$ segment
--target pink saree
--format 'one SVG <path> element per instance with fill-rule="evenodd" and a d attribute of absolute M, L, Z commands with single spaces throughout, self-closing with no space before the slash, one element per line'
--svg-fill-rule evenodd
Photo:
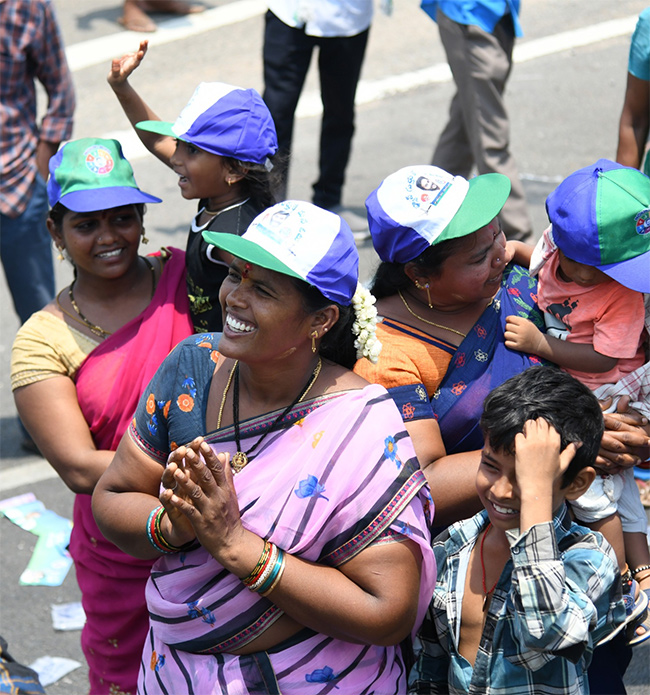
<path fill-rule="evenodd" d="M 337 568 L 375 542 L 394 542 L 406 538 L 417 544 L 423 557 L 418 614 L 413 633 L 419 627 L 433 592 L 435 571 L 428 528 L 433 510 L 430 495 L 399 414 L 386 390 L 371 384 L 362 390 L 339 393 L 306 401 L 286 415 L 282 428 L 266 438 L 255 458 L 234 479 L 244 525 L 293 555 Z M 238 578 L 225 570 L 199 545 L 184 552 L 158 558 L 145 592 L 150 613 L 150 628 L 144 651 L 137 692 L 144 695 L 180 693 L 244 695 L 274 693 L 358 695 L 363 692 L 400 695 L 407 690 L 407 665 L 400 645 L 385 647 L 348 643 L 305 629 L 272 649 L 243 656 L 231 654 L 260 635 L 283 614 L 271 601 L 249 591 Z M 201 370 L 184 356 L 205 353 L 206 370 L 212 375 L 210 335 L 198 346 L 186 341 L 170 357 L 148 388 L 162 402 L 172 402 L 168 420 L 160 417 L 153 425 L 141 403 L 130 433 L 133 439 L 164 460 L 165 441 L 186 441 L 191 432 L 184 430 L 185 411 L 174 409 Z M 269 413 L 242 423 L 242 449 L 249 448 L 278 413 Z M 233 428 L 227 427 L 204 436 L 216 451 L 235 451 Z"/>
<path fill-rule="evenodd" d="M 82 631 L 81 644 L 89 666 L 90 691 L 93 695 L 135 693 L 141 653 L 148 625 L 144 589 L 153 562 L 137 560 L 123 553 L 103 537 L 93 518 L 90 495 L 78 494 L 75 499 L 70 546 L 87 621 Z M 185 254 L 177 249 L 169 249 L 172 255 L 166 262 L 153 297 L 146 310 L 103 342 L 86 357 L 75 378 L 79 404 L 91 431 L 97 449 L 115 451 L 131 420 L 142 392 L 162 361 L 177 343 L 192 333 L 185 281 Z"/>

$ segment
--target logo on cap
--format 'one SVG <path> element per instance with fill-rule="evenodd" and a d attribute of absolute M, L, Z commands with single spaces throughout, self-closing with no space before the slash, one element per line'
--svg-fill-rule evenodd
<path fill-rule="evenodd" d="M 645 235 L 650 233 L 650 208 L 647 208 L 636 214 L 635 219 L 636 230 L 637 234 L 641 235 Z"/>
<path fill-rule="evenodd" d="M 410 201 L 414 207 L 422 208 L 423 212 L 428 213 L 431 207 L 438 205 L 451 185 L 450 180 L 433 173 L 426 172 L 428 174 L 416 175 L 414 172 L 407 176 L 406 185 L 406 199 Z"/>
<path fill-rule="evenodd" d="M 112 156 L 108 149 L 100 145 L 93 145 L 84 151 L 86 167 L 94 174 L 99 175 L 106 175 L 110 173 L 114 166 L 114 161 Z"/>

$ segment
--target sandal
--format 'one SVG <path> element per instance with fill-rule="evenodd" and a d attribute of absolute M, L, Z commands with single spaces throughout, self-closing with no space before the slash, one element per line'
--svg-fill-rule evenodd
<path fill-rule="evenodd" d="M 638 584 L 635 580 L 631 579 L 631 575 L 628 571 L 623 579 L 623 588 L 622 597 L 626 613 L 626 619 L 594 646 L 599 646 L 608 642 L 625 629 L 627 634 L 631 635 L 627 643 L 631 645 L 630 640 L 636 640 L 635 631 L 638 626 L 645 625 L 644 621 L 648 620 L 648 607 L 650 599 L 650 595 L 648 592 L 639 590 Z M 647 630 L 634 644 L 639 644 L 650 636 L 650 631 Z M 638 589 L 638 596 L 635 595 Z"/>
<path fill-rule="evenodd" d="M 646 610 L 645 616 L 639 617 L 630 623 L 627 627 L 628 640 L 627 641 L 628 646 L 633 647 L 640 645 L 650 638 L 650 611 Z M 645 594 L 647 599 L 650 601 L 650 589 L 643 589 L 640 594 Z M 642 634 L 636 634 L 639 628 L 643 629 Z"/>

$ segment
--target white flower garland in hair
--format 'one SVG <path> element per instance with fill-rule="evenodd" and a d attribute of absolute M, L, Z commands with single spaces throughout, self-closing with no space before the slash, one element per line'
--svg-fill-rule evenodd
<path fill-rule="evenodd" d="M 352 299 L 352 303 L 355 313 L 355 320 L 352 327 L 352 331 L 356 337 L 354 345 L 357 350 L 357 359 L 364 357 L 376 364 L 382 348 L 381 343 L 376 336 L 377 311 L 375 307 L 375 297 L 364 287 L 359 282 L 356 291 Z"/>

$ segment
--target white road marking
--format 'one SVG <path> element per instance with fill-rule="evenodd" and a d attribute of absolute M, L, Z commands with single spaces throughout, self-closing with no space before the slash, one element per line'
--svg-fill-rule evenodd
<path fill-rule="evenodd" d="M 514 63 L 521 63 L 626 35 L 631 35 L 639 17 L 634 15 L 519 43 L 514 49 Z M 361 105 L 373 103 L 397 94 L 404 93 L 426 85 L 443 83 L 451 81 L 451 74 L 447 63 L 441 63 L 429 67 L 376 80 L 361 80 L 357 88 L 356 104 Z M 200 14 L 191 16 L 191 26 L 174 28 L 162 28 L 151 37 L 157 37 L 156 43 L 150 38 L 151 45 L 165 43 L 213 28 L 254 16 L 262 11 L 266 5 L 255 0 L 241 0 L 238 2 Z M 108 132 L 101 137 L 115 138 L 121 142 L 127 160 L 135 160 L 147 156 L 148 152 L 132 129 Z M 316 117 L 322 115 L 322 105 L 319 92 L 312 91 L 301 96 L 296 112 L 298 118 Z M 107 42 L 112 48 L 112 52 L 107 59 L 121 52 L 115 49 L 116 37 L 128 35 L 128 44 L 124 39 L 124 52 L 134 49 L 133 31 L 110 37 L 104 37 L 96 42 Z M 79 46 L 86 46 L 83 53 L 91 61 L 98 49 L 87 46 L 95 41 L 69 47 L 68 54 Z M 165 26 L 187 21 L 185 17 L 168 21 Z M 199 22 L 197 18 L 210 15 L 208 23 Z M 232 12 L 217 15 L 217 13 L 232 7 Z"/>
<path fill-rule="evenodd" d="M 521 63 L 626 35 L 631 35 L 638 18 L 634 15 L 519 43 L 515 46 L 514 63 Z M 266 3 L 258 0 L 241 0 L 203 13 L 161 22 L 157 31 L 147 37 L 151 46 L 161 45 L 258 16 L 266 10 Z M 430 84 L 447 82 L 452 78 L 446 63 L 377 80 L 362 80 L 358 87 L 356 104 L 367 104 Z M 66 51 L 71 69 L 77 71 L 134 50 L 143 35 L 135 32 L 121 32 L 70 46 Z M 57 473 L 47 462 L 40 460 L 0 471 L 0 493 L 57 477 Z M 147 156 L 147 151 L 132 130 L 120 130 L 101 136 L 117 138 L 122 144 L 126 158 L 132 160 Z M 317 117 L 322 111 L 319 94 L 313 92 L 303 95 L 297 109 L 297 117 Z"/>

